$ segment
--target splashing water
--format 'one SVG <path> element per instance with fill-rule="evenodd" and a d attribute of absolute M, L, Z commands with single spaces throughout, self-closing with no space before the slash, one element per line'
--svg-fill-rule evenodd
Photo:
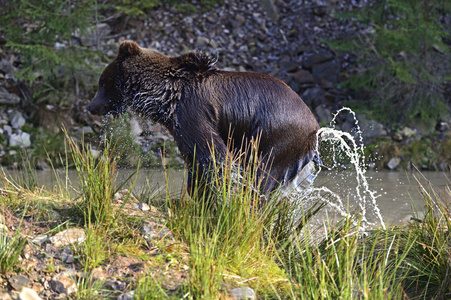
<path fill-rule="evenodd" d="M 344 153 L 355 170 L 356 187 L 355 188 L 355 195 L 360 211 L 362 219 L 360 228 L 363 232 L 370 226 L 376 225 L 376 222 L 370 222 L 367 216 L 368 212 L 373 212 L 379 220 L 381 225 L 385 230 L 385 224 L 376 201 L 377 196 L 375 191 L 371 190 L 365 175 L 366 171 L 364 164 L 364 150 L 362 133 L 359 126 L 355 114 L 351 109 L 344 107 L 335 113 L 331 122 L 331 127 L 324 127 L 319 130 L 317 144 L 321 141 L 331 141 L 333 166 L 329 167 L 323 165 L 319 165 L 316 171 L 312 161 L 303 169 L 299 175 L 303 183 L 287 195 L 293 203 L 302 205 L 309 203 L 320 201 L 326 202 L 328 207 L 343 217 L 349 217 L 347 207 L 338 195 L 326 187 L 314 187 L 312 184 L 314 179 L 324 167 L 331 170 L 339 166 L 335 154 L 338 149 Z M 353 116 L 356 127 L 357 143 L 356 140 L 351 134 L 335 129 L 336 119 L 339 114 L 344 111 L 349 112 Z"/>

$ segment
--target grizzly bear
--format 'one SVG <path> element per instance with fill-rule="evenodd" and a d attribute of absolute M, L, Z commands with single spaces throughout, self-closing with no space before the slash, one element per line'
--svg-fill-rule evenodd
<path fill-rule="evenodd" d="M 105 69 L 100 77 L 98 91 L 87 109 L 94 115 L 120 114 L 128 108 L 142 116 L 164 125 L 173 136 L 189 168 L 188 189 L 190 193 L 197 182 L 211 170 L 213 158 L 211 153 L 214 148 L 215 160 L 221 162 L 231 153 L 239 153 L 250 143 L 259 140 L 259 153 L 265 165 L 265 172 L 258 172 L 263 179 L 262 192 L 267 194 L 288 183 L 299 185 L 299 173 L 311 161 L 317 158 L 317 133 L 319 126 L 313 114 L 300 97 L 282 81 L 268 75 L 251 72 L 222 71 L 216 68 L 214 59 L 201 52 L 191 52 L 176 56 L 167 56 L 153 50 L 141 48 L 133 41 L 124 41 L 120 46 L 117 56 Z"/>

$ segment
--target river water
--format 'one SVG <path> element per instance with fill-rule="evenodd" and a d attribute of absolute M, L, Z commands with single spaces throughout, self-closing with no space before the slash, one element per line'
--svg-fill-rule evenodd
<path fill-rule="evenodd" d="M 434 190 L 443 195 L 446 187 L 451 186 L 451 173 L 435 172 L 391 172 L 385 171 L 379 172 L 369 171 L 365 174 L 369 184 L 369 188 L 377 194 L 377 203 L 385 223 L 389 225 L 402 224 L 409 220 L 415 212 L 423 212 L 424 203 L 419 182 L 428 190 L 428 183 L 432 184 Z M 159 190 L 159 196 L 165 196 L 166 185 L 173 196 L 179 195 L 184 189 L 184 170 L 172 170 L 166 175 L 169 179 L 166 184 L 164 172 L 157 169 L 144 169 L 139 172 L 138 176 L 134 176 L 129 182 L 136 179 L 135 188 L 135 194 Z M 330 171 L 321 171 L 313 185 L 317 187 L 325 186 L 341 198 L 344 203 L 349 202 L 351 210 L 357 207 L 355 173 L 351 171 L 334 172 Z M 38 185 L 50 190 L 59 185 L 66 185 L 75 191 L 78 185 L 78 178 L 75 170 L 69 170 L 66 177 L 66 172 L 61 170 L 54 171 L 47 170 L 45 171 L 36 171 Z M 121 183 L 133 172 L 129 170 L 118 170 L 117 182 Z M 10 176 L 15 177 L 21 173 L 12 172 Z"/>

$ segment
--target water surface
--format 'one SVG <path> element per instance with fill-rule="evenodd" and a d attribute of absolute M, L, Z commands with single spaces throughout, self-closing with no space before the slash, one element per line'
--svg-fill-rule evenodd
<path fill-rule="evenodd" d="M 409 220 L 414 212 L 423 212 L 424 201 L 421 195 L 421 189 L 419 181 L 427 190 L 429 181 L 435 190 L 443 195 L 446 187 L 451 185 L 451 178 L 450 173 L 436 172 L 425 172 L 421 173 L 415 172 L 392 172 L 384 171 L 380 172 L 368 171 L 366 175 L 370 189 L 376 192 L 378 205 L 386 225 L 402 224 Z M 131 181 L 136 180 L 135 189 L 135 194 L 144 193 L 151 191 L 159 191 L 160 196 L 164 196 L 167 186 L 173 196 L 179 195 L 184 189 L 184 170 L 172 170 L 166 174 L 161 170 L 155 169 L 142 169 L 137 176 L 132 176 Z M 344 203 L 348 202 L 352 210 L 357 207 L 355 173 L 351 171 L 321 171 L 314 183 L 315 187 L 325 186 L 340 197 Z M 79 180 L 75 170 L 69 170 L 66 177 L 66 172 L 62 170 L 48 170 L 44 171 L 36 171 L 39 185 L 51 190 L 58 185 L 64 185 L 74 192 L 78 186 Z M 130 170 L 119 170 L 117 180 L 120 184 L 134 172 Z M 13 176 L 24 176 L 20 173 L 12 172 Z"/>

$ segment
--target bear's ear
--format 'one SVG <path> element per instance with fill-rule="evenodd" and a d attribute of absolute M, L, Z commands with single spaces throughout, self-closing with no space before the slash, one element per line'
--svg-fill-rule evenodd
<path fill-rule="evenodd" d="M 123 42 L 122 42 L 119 48 L 119 51 L 118 56 L 125 58 L 130 56 L 137 55 L 140 53 L 141 53 L 141 48 L 135 42 L 131 41 L 125 41 Z"/>

